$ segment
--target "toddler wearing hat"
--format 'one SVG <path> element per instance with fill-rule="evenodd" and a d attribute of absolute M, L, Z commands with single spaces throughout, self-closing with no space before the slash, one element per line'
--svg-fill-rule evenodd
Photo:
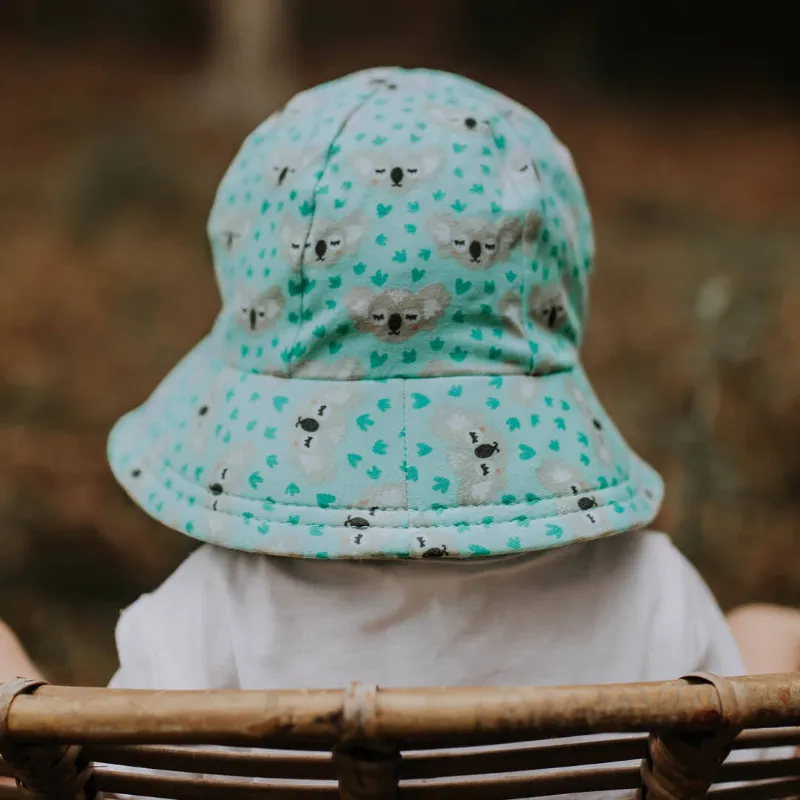
<path fill-rule="evenodd" d="M 166 689 L 340 687 L 356 679 L 382 685 L 567 684 L 668 679 L 700 669 L 730 675 L 744 670 L 722 613 L 704 583 L 663 534 L 648 530 L 662 502 L 662 479 L 629 448 L 599 402 L 579 362 L 594 251 L 589 210 L 571 156 L 539 117 L 498 93 L 460 77 L 427 70 L 380 69 L 361 72 L 301 93 L 250 134 L 221 182 L 208 227 L 223 308 L 212 330 L 140 408 L 120 420 L 109 439 L 110 466 L 127 493 L 156 519 L 205 543 L 156 592 L 142 597 L 122 614 L 116 634 L 121 666 L 111 686 Z"/>

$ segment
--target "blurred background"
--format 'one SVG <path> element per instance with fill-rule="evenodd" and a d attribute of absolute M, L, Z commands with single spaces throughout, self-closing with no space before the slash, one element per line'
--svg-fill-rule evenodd
<path fill-rule="evenodd" d="M 115 486 L 105 463 L 105 436 L 117 417 L 142 401 L 174 363 L 207 331 L 219 306 L 203 227 L 217 183 L 245 133 L 297 90 L 373 65 L 427 66 L 460 72 L 511 95 L 541 114 L 573 151 L 594 211 L 599 250 L 586 362 L 599 394 L 632 444 L 664 474 L 669 491 L 660 523 L 701 570 L 725 607 L 751 599 L 800 605 L 800 58 L 795 40 L 800 5 L 767 1 L 753 5 L 677 2 L 490 0 L 346 0 L 1 0 L 0 16 L 0 610 L 54 681 L 103 684 L 116 666 L 112 632 L 120 609 L 167 577 L 194 543 L 151 522 Z"/>

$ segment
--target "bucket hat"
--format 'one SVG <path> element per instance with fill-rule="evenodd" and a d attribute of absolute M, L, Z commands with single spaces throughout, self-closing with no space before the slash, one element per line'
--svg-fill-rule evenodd
<path fill-rule="evenodd" d="M 654 519 L 662 498 L 662 479 L 631 450 L 599 402 L 580 364 L 579 350 L 586 321 L 588 280 L 593 260 L 592 226 L 585 197 L 570 154 L 538 116 L 503 95 L 458 76 L 427 70 L 377 69 L 357 73 L 301 93 L 249 135 L 221 182 L 207 226 L 223 307 L 208 336 L 169 374 L 143 406 L 121 418 L 109 436 L 109 459 L 114 474 L 130 496 L 158 521 L 198 539 L 234 549 L 309 558 L 487 557 L 564 545 L 643 527 Z"/>

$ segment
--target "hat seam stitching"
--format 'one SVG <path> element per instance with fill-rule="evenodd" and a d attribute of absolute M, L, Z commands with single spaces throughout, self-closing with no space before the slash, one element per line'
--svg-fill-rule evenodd
<path fill-rule="evenodd" d="M 333 147 L 341 136 L 350 121 L 366 104 L 373 97 L 381 90 L 379 86 L 360 101 L 344 116 L 338 129 L 328 144 L 320 173 L 311 190 L 311 198 L 312 206 L 311 217 L 306 232 L 306 241 L 310 237 L 316 217 L 317 209 L 317 191 L 334 156 Z M 295 333 L 289 353 L 293 353 L 300 339 L 306 298 L 307 276 L 305 265 L 305 249 L 301 253 L 298 265 L 302 290 L 299 299 L 299 317 L 300 323 L 296 327 Z M 290 361 L 287 365 L 287 373 L 291 376 L 292 367 Z"/>
<path fill-rule="evenodd" d="M 403 473 L 406 518 L 406 527 L 410 527 L 410 510 L 409 493 L 410 491 L 408 473 L 408 417 L 407 394 L 407 386 L 404 378 L 402 381 L 402 403 L 403 425 L 403 462 L 404 466 Z"/>
<path fill-rule="evenodd" d="M 291 523 L 287 520 L 273 520 L 253 514 L 249 517 L 235 510 L 214 508 L 201 504 L 201 509 L 209 514 L 220 514 L 241 519 L 247 525 L 248 521 L 256 524 L 260 522 L 278 525 L 289 525 L 296 530 L 308 530 L 316 525 L 323 527 L 332 532 L 345 532 L 349 530 L 346 526 L 323 523 Z M 408 531 L 416 529 L 451 529 L 460 534 L 459 528 L 467 527 L 471 528 L 484 525 L 480 520 L 472 523 L 436 523 L 428 525 L 415 524 L 403 527 L 371 526 L 369 530 L 373 533 L 392 531 Z M 547 523 L 551 521 L 574 519 L 585 512 L 578 510 L 562 514 L 550 514 L 542 516 L 523 518 L 531 523 Z M 500 520 L 493 520 L 492 525 L 505 525 L 515 522 L 519 528 L 528 528 L 526 524 L 519 524 L 519 520 L 515 518 Z M 624 500 L 629 503 L 644 496 L 642 488 Z M 608 535 L 623 531 L 612 525 L 606 528 Z M 598 505 L 598 509 L 602 510 L 614 507 L 612 503 L 604 505 Z M 614 488 L 622 488 L 634 482 L 630 479 Z M 455 506 L 449 508 L 481 508 L 481 506 Z M 649 519 L 654 519 L 658 509 L 652 509 Z M 605 534 L 599 533 L 585 538 L 590 540 Z M 354 510 L 341 507 L 329 507 L 333 510 Z M 303 508 L 319 508 L 319 506 L 304 506 Z M 276 507 L 286 505 L 281 503 L 275 503 Z M 404 509 L 386 509 L 401 512 Z M 639 513 L 637 510 L 630 509 L 634 513 Z M 556 498 L 573 497 L 569 495 Z M 434 509 L 417 509 L 423 511 Z M 256 504 L 260 501 L 250 501 Z M 518 506 L 527 504 L 512 504 Z M 604 526 L 598 528 L 602 531 Z M 508 508 L 513 506 L 502 506 Z"/>
<path fill-rule="evenodd" d="M 532 508 L 539 504 L 552 503 L 610 492 L 614 490 L 621 490 L 633 483 L 631 473 L 625 481 L 603 488 L 592 489 L 578 494 L 553 495 L 537 503 L 519 503 L 499 504 L 408 507 L 371 506 L 383 511 L 392 512 L 409 512 L 440 512 L 453 509 L 497 509 Z M 174 478 L 191 487 L 205 499 L 213 496 L 217 502 L 221 496 L 249 504 L 261 506 L 268 501 L 227 493 L 216 496 L 208 490 L 189 481 L 170 466 L 166 466 L 165 470 L 169 471 Z M 358 510 L 360 506 L 336 506 L 332 505 L 322 506 L 318 504 L 285 503 L 280 501 L 272 501 L 274 506 L 280 506 L 286 509 L 315 509 L 337 511 L 349 511 Z M 233 515 L 248 513 L 224 509 L 213 509 L 210 504 L 201 503 L 199 507 L 222 513 Z M 156 472 L 148 471 L 150 482 L 159 482 Z M 606 504 L 598 504 L 597 509 L 605 509 L 613 507 L 614 501 Z M 584 512 L 569 512 L 569 514 L 558 514 L 548 515 L 554 518 L 568 516 L 572 513 L 586 513 Z M 548 518 L 544 516 L 526 517 L 532 520 Z M 270 520 L 253 515 L 252 519 Z M 629 496 L 626 501 L 633 498 Z M 437 527 L 433 525 L 424 527 Z"/>

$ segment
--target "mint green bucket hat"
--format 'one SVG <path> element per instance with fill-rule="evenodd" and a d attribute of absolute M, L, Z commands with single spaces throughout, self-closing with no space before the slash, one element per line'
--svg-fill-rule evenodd
<path fill-rule="evenodd" d="M 108 443 L 111 468 L 126 491 L 155 519 L 200 540 L 239 550 L 307 558 L 482 557 L 554 547 L 643 527 L 654 519 L 662 498 L 662 479 L 631 451 L 598 401 L 578 360 L 594 250 L 590 214 L 571 156 L 540 118 L 501 94 L 454 75 L 425 70 L 380 69 L 361 72 L 301 93 L 249 135 L 221 182 L 208 225 L 223 308 L 209 335 L 171 372 L 144 405 L 118 421 Z"/>

